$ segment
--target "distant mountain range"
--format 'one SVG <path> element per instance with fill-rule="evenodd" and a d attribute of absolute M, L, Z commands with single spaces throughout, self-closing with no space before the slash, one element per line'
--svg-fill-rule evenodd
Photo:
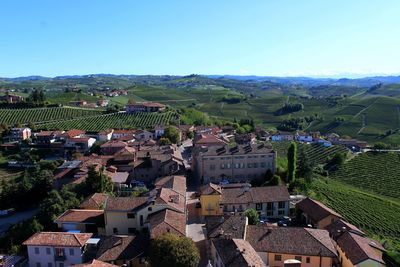
<path fill-rule="evenodd" d="M 387 84 L 400 83 L 400 76 L 375 76 L 359 78 L 325 78 L 303 77 L 287 77 L 265 76 L 259 76 L 249 75 L 245 76 L 235 75 L 191 75 L 187 76 L 167 75 L 125 75 L 103 74 L 91 74 L 89 75 L 69 75 L 53 77 L 33 76 L 28 76 L 13 78 L 0 78 L 0 80 L 11 82 L 39 81 L 46 80 L 69 79 L 92 78 L 100 77 L 105 78 L 118 78 L 132 80 L 141 80 L 147 78 L 153 78 L 165 80 L 177 79 L 186 77 L 195 76 L 206 77 L 212 79 L 228 79 L 254 83 L 263 82 L 270 82 L 278 84 L 291 85 L 316 86 L 326 85 L 339 86 L 369 87 L 381 83 Z"/>

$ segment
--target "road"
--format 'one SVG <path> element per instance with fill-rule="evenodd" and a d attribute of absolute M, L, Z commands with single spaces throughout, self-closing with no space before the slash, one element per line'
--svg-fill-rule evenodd
<path fill-rule="evenodd" d="M 34 210 L 23 211 L 21 212 L 17 212 L 11 216 L 0 218 L 0 236 L 5 232 L 13 225 L 19 222 L 32 218 L 38 211 L 38 209 L 34 209 Z"/>

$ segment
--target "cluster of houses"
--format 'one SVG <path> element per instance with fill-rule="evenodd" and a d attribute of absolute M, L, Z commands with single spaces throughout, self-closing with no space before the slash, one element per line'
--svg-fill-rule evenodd
<path fill-rule="evenodd" d="M 310 198 L 290 196 L 286 185 L 254 187 L 248 181 L 265 177 L 267 171 L 274 175 L 276 168 L 276 153 L 268 142 L 255 142 L 255 134 L 238 135 L 229 127 L 178 125 L 180 143 L 188 145 L 160 145 L 158 141 L 165 131 L 166 126 L 156 126 L 153 131 L 141 130 L 123 130 L 111 129 L 95 133 L 88 133 L 80 130 L 31 132 L 27 127 L 12 129 L 9 140 L 20 141 L 32 138 L 32 146 L 41 149 L 47 149 L 51 155 L 60 155 L 64 157 L 71 151 L 81 151 L 80 155 L 63 163 L 54 173 L 54 188 L 60 188 L 66 184 L 84 182 L 91 166 L 109 176 L 118 190 L 115 195 L 96 193 L 83 200 L 78 208 L 67 210 L 53 221 L 57 231 L 36 233 L 23 243 L 27 248 L 30 267 L 99 266 L 151 266 L 148 249 L 151 241 L 161 235 L 171 233 L 180 236 L 188 236 L 188 218 L 194 210 L 189 208 L 186 175 L 189 171 L 201 186 L 198 193 L 198 204 L 195 209 L 204 225 L 205 245 L 204 249 L 209 261 L 207 267 L 250 266 L 302 267 L 363 266 L 386 266 L 382 258 L 384 249 L 380 243 L 367 237 L 363 231 L 345 221 L 342 216 L 319 202 Z M 312 143 L 322 139 L 319 133 L 299 133 L 257 134 L 272 141 L 289 140 Z M 160 106 L 138 103 L 130 105 L 130 112 L 159 111 Z M 249 209 L 255 210 L 259 218 L 259 224 L 250 224 L 246 214 Z M 145 185 L 151 190 L 135 198 L 131 192 Z M 323 140 L 331 142 L 344 142 L 338 135 L 327 135 Z M 96 141 L 99 145 L 95 153 L 89 153 Z M 195 136 L 188 141 L 191 132 Z"/>
<path fill-rule="evenodd" d="M 104 107 L 108 106 L 109 102 L 109 100 L 107 99 L 99 99 L 94 103 L 88 102 L 85 100 L 70 101 L 69 104 L 69 105 L 79 107 L 93 108 Z"/>
<path fill-rule="evenodd" d="M 306 143 L 312 143 L 319 144 L 325 147 L 330 147 L 333 145 L 342 145 L 347 147 L 353 150 L 360 150 L 365 148 L 369 145 L 367 142 L 354 139 L 340 138 L 339 134 L 333 133 L 326 134 L 323 138 L 319 132 L 309 132 L 309 133 L 301 131 L 296 131 L 295 133 L 278 131 L 274 133 L 267 133 L 263 136 L 265 140 L 278 141 L 296 141 Z"/>
<path fill-rule="evenodd" d="M 292 202 L 285 186 L 280 186 L 252 188 L 245 184 L 238 185 L 234 187 L 214 184 L 210 183 L 202 188 L 200 199 L 202 208 L 202 213 L 205 217 L 205 228 L 211 266 L 249 266 L 306 267 L 310 266 L 321 267 L 341 266 L 345 267 L 362 266 L 386 266 L 382 258 L 385 249 L 380 243 L 367 237 L 363 231 L 345 221 L 342 216 L 316 200 L 305 198 L 296 203 Z M 249 225 L 249 220 L 242 212 L 249 207 L 256 210 L 262 219 L 258 225 Z M 292 217 L 296 225 L 282 227 L 273 222 L 282 217 L 290 216 L 290 214 L 296 214 Z"/>
<path fill-rule="evenodd" d="M 22 96 L 10 94 L 8 93 L 4 94 L 6 95 L 0 96 L 0 102 L 5 102 L 9 104 L 12 104 L 21 102 L 25 99 Z"/>

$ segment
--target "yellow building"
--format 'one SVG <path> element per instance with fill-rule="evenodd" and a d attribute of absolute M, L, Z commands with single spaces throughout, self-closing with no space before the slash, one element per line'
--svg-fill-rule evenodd
<path fill-rule="evenodd" d="M 329 236 L 329 232 L 325 230 L 305 228 L 289 227 L 272 227 L 265 225 L 248 225 L 245 238 L 257 252 L 267 266 L 284 267 L 286 262 L 290 260 L 296 260 L 301 262 L 301 267 L 332 267 L 337 256 L 337 253 L 333 242 Z"/>
<path fill-rule="evenodd" d="M 350 231 L 346 231 L 336 238 L 337 245 L 337 249 L 339 256 L 339 261 L 343 267 L 379 267 L 386 266 L 384 261 L 382 259 L 384 249 L 380 243 L 366 237 Z"/>
<path fill-rule="evenodd" d="M 212 215 L 218 215 L 222 214 L 222 212 L 220 208 L 220 204 L 222 193 L 222 188 L 218 185 L 211 183 L 208 184 L 202 187 L 201 192 L 200 198 L 201 208 L 201 213 L 203 216 Z"/>

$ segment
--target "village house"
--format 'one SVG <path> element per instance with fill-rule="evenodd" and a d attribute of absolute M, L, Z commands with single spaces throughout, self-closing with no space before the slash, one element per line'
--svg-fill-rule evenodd
<path fill-rule="evenodd" d="M 22 102 L 25 99 L 22 96 L 14 95 L 7 93 L 3 96 L 0 96 L 0 101 L 6 102 L 10 104 Z"/>
<path fill-rule="evenodd" d="M 105 262 L 119 266 L 124 266 L 145 267 L 149 266 L 147 257 L 148 257 L 147 249 L 149 245 L 148 239 L 142 235 L 128 235 L 130 236 L 122 235 L 114 235 L 110 236 L 106 236 L 101 238 L 98 246 L 98 250 L 95 256 L 95 258 L 99 261 Z"/>
<path fill-rule="evenodd" d="M 103 131 L 98 132 L 97 136 L 97 140 L 101 142 L 103 142 L 108 141 L 112 139 L 112 137 L 114 130 L 112 129 L 108 129 Z"/>
<path fill-rule="evenodd" d="M 193 141 L 193 147 L 197 148 L 198 147 L 203 147 L 218 146 L 222 146 L 227 145 L 227 142 L 216 136 L 212 134 L 196 134 Z"/>
<path fill-rule="evenodd" d="M 177 127 L 180 131 L 182 135 L 182 141 L 185 140 L 189 139 L 188 138 L 189 133 L 194 133 L 195 127 L 192 125 L 178 125 Z"/>
<path fill-rule="evenodd" d="M 294 139 L 294 134 L 289 132 L 287 132 L 279 131 L 279 132 L 271 134 L 271 141 L 293 141 Z"/>
<path fill-rule="evenodd" d="M 108 195 L 103 193 L 94 193 L 83 200 L 79 206 L 80 209 L 97 210 L 103 210 L 107 199 L 108 197 Z"/>
<path fill-rule="evenodd" d="M 96 139 L 94 138 L 88 137 L 84 137 L 82 138 L 70 138 L 66 139 L 65 145 L 64 145 L 66 149 L 71 149 L 82 152 L 88 152 L 89 150 L 93 145 L 96 141 Z"/>
<path fill-rule="evenodd" d="M 245 239 L 246 228 L 248 224 L 248 218 L 244 215 L 234 215 L 228 214 L 230 215 L 209 216 L 205 217 L 205 223 L 206 235 L 209 241 L 213 239 L 224 238 Z"/>
<path fill-rule="evenodd" d="M 69 209 L 61 215 L 54 221 L 57 225 L 59 229 L 66 232 L 71 231 L 75 231 L 83 233 L 92 233 L 96 235 L 105 235 L 104 210 L 73 209 Z"/>
<path fill-rule="evenodd" d="M 327 226 L 336 221 L 342 219 L 342 216 L 333 210 L 326 206 L 320 202 L 310 198 L 306 198 L 296 204 L 296 209 L 301 212 L 301 219 L 305 224 L 309 224 L 313 227 L 320 229 L 325 229 Z"/>
<path fill-rule="evenodd" d="M 64 133 L 64 131 L 42 131 L 34 134 L 36 141 L 37 144 L 48 145 L 56 141 L 56 138 L 60 136 L 60 135 Z"/>
<path fill-rule="evenodd" d="M 134 234 L 144 229 L 149 229 L 151 235 L 156 236 L 162 233 L 171 231 L 176 232 L 185 233 L 185 229 L 181 226 L 186 223 L 186 178 L 182 176 L 171 176 L 162 178 L 155 184 L 156 188 L 145 197 L 108 197 L 104 208 L 105 214 L 106 231 L 107 235 L 118 234 L 129 235 Z M 185 216 L 174 214 L 176 213 L 183 213 Z M 160 213 L 167 209 L 171 211 Z"/>
<path fill-rule="evenodd" d="M 159 138 L 163 136 L 166 128 L 166 126 L 162 125 L 156 125 L 154 128 L 154 136 L 155 138 Z"/>
<path fill-rule="evenodd" d="M 70 100 L 69 105 L 74 106 L 82 107 L 87 105 L 88 104 L 87 101 L 83 100 L 78 100 L 80 101 L 71 101 Z"/>
<path fill-rule="evenodd" d="M 312 135 L 305 132 L 299 131 L 297 131 L 295 135 L 295 139 L 300 142 L 304 142 L 309 143 L 313 142 L 314 139 Z"/>
<path fill-rule="evenodd" d="M 10 140 L 13 141 L 20 141 L 25 140 L 31 137 L 31 129 L 27 127 L 23 127 L 19 128 L 11 128 L 10 133 Z"/>
<path fill-rule="evenodd" d="M 200 196 L 201 212 L 203 216 L 217 215 L 235 213 L 241 214 L 247 209 L 255 209 L 261 218 L 281 218 L 289 215 L 290 201 L 290 196 L 285 186 L 253 187 L 246 185 L 231 187 L 223 187 L 210 183 L 210 184 L 202 187 Z"/>
<path fill-rule="evenodd" d="M 85 131 L 76 129 L 72 129 L 65 132 L 58 136 L 58 138 L 66 140 L 68 139 L 75 138 L 81 138 L 85 137 Z"/>
<path fill-rule="evenodd" d="M 123 129 L 121 130 L 113 130 L 112 135 L 112 139 L 119 139 L 123 137 L 130 137 L 134 138 L 135 136 L 136 130 L 131 130 Z"/>
<path fill-rule="evenodd" d="M 203 148 L 194 150 L 193 154 L 192 169 L 198 179 L 199 179 L 205 183 L 211 182 L 216 183 L 226 179 L 232 182 L 250 181 L 254 179 L 258 179 L 263 178 L 269 169 L 274 174 L 276 167 L 276 153 L 271 147 L 264 144 L 254 144 L 245 146 L 241 145 L 233 147 L 223 146 L 201 147 Z"/>
<path fill-rule="evenodd" d="M 202 134 L 206 134 L 217 135 L 222 133 L 222 129 L 218 126 L 212 126 L 200 125 L 195 127 L 194 131 L 196 134 L 197 135 Z"/>
<path fill-rule="evenodd" d="M 127 113 L 150 112 L 157 112 L 165 110 L 166 106 L 162 104 L 155 102 L 142 102 L 140 103 L 135 103 L 126 105 L 125 109 Z"/>
<path fill-rule="evenodd" d="M 113 155 L 124 148 L 128 146 L 129 145 L 125 142 L 116 140 L 112 140 L 106 142 L 100 146 L 100 150 L 101 154 L 106 155 Z M 132 148 L 133 150 L 135 149 L 133 148 Z"/>
<path fill-rule="evenodd" d="M 292 227 L 273 227 L 265 225 L 248 225 L 245 238 L 257 252 L 267 266 L 285 267 L 287 262 L 297 261 L 301 267 L 332 267 L 335 263 L 337 256 L 337 252 L 327 230 Z"/>
<path fill-rule="evenodd" d="M 108 106 L 109 102 L 109 100 L 107 99 L 99 99 L 100 100 L 97 100 L 96 104 L 98 104 L 96 105 L 100 107 L 104 107 Z"/>
<path fill-rule="evenodd" d="M 29 265 L 31 267 L 41 267 L 39 266 L 58 267 L 69 266 L 84 263 L 86 252 L 86 247 L 92 235 L 91 233 L 78 233 L 56 232 L 40 232 L 33 235 L 22 244 L 27 246 Z"/>
<path fill-rule="evenodd" d="M 152 132 L 144 130 L 140 130 L 136 131 L 135 135 L 135 139 L 141 142 L 142 141 L 147 141 L 153 139 L 154 139 L 154 134 Z"/>
<path fill-rule="evenodd" d="M 242 239 L 220 238 L 211 241 L 211 248 L 212 266 L 225 267 L 241 267 L 245 266 L 260 267 L 266 267 L 266 265 L 261 258 L 253 248 L 247 241 Z"/>

